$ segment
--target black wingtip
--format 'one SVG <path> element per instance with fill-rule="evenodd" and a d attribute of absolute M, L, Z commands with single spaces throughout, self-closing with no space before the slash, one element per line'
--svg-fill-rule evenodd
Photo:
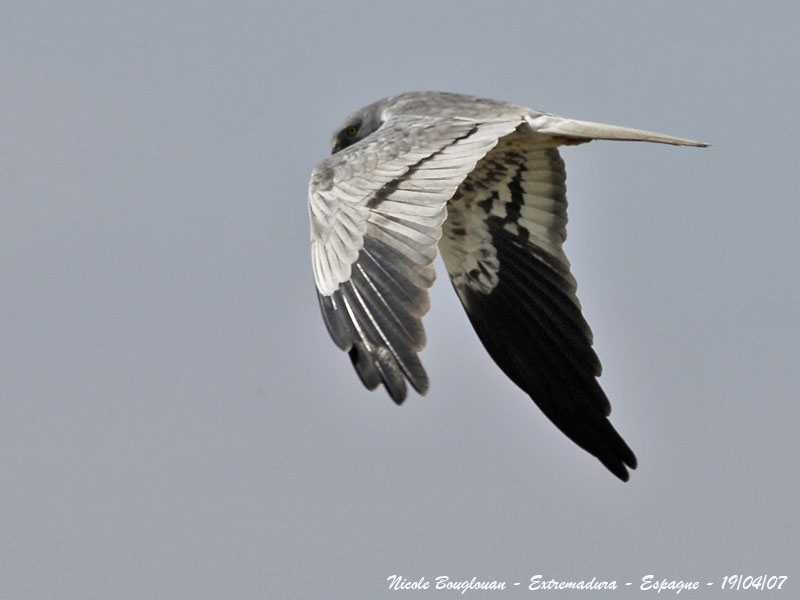
<path fill-rule="evenodd" d="M 630 475 L 628 469 L 635 470 L 638 464 L 636 457 L 628 445 L 608 421 L 598 429 L 605 430 L 603 437 L 607 442 L 602 446 L 591 449 L 579 444 L 592 454 L 613 474 L 621 480 L 625 482 L 629 481 Z"/>
<path fill-rule="evenodd" d="M 382 348 L 375 349 L 372 353 L 368 352 L 364 344 L 357 340 L 348 353 L 352 364 L 365 387 L 370 390 L 374 390 L 382 383 L 393 401 L 398 405 L 402 404 L 407 396 L 407 389 L 402 372 L 392 359 L 388 351 Z"/>
<path fill-rule="evenodd" d="M 381 376 L 374 362 L 370 358 L 361 342 L 355 342 L 348 353 L 352 364 L 363 385 L 370 390 L 374 390 L 381 382 Z"/>
<path fill-rule="evenodd" d="M 613 474 L 622 481 L 625 482 L 629 481 L 630 475 L 628 469 L 635 470 L 637 465 L 635 457 L 634 456 L 632 461 L 622 460 L 624 461 L 612 461 L 599 459 L 602 464 Z"/>
<path fill-rule="evenodd" d="M 628 481 L 637 462 L 634 454 L 607 418 L 609 403 L 594 374 L 597 359 L 586 336 L 573 329 L 568 319 L 579 323 L 579 309 L 565 296 L 558 296 L 552 288 L 548 294 L 535 295 L 535 281 L 528 287 L 526 279 L 509 277 L 501 269 L 499 282 L 489 295 L 466 289 L 459 290 L 469 317 L 480 339 L 490 355 L 511 380 L 527 393 L 551 421 L 576 444 L 594 456 L 613 474 L 622 481 Z M 529 261 L 532 272 L 538 265 L 532 257 Z M 541 277 L 538 281 L 540 291 L 547 281 Z"/>

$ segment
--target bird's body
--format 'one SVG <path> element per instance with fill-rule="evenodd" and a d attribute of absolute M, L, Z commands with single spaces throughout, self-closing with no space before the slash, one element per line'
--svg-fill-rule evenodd
<path fill-rule="evenodd" d="M 629 477 L 626 467 L 635 468 L 637 459 L 607 419 L 611 407 L 598 383 L 600 363 L 592 348 L 592 332 L 582 316 L 576 288 L 562 244 L 566 236 L 566 172 L 557 147 L 601 138 L 700 146 L 705 144 L 643 131 L 562 118 L 503 102 L 449 93 L 419 92 L 385 98 L 352 114 L 334 136 L 334 154 L 314 169 L 309 188 L 313 269 L 323 316 L 335 343 L 348 353 L 364 385 L 371 390 L 382 383 L 398 405 L 406 398 L 406 380 L 422 395 L 428 390 L 428 378 L 416 354 L 426 345 L 421 319 L 429 308 L 428 291 L 434 280 L 433 263 L 438 246 L 453 284 L 482 343 L 506 375 L 526 392 L 561 430 L 624 481 Z"/>

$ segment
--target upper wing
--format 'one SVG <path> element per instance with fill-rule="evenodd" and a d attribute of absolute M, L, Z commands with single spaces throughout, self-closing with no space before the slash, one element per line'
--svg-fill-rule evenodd
<path fill-rule="evenodd" d="M 602 367 L 592 347 L 592 334 L 581 313 L 574 280 L 561 245 L 566 236 L 567 214 L 565 168 L 556 146 L 561 142 L 549 135 L 534 134 L 525 123 L 518 130 L 500 140 L 460 186 L 449 207 L 440 247 L 451 280 L 481 341 L 501 369 L 536 402 L 543 411 L 567 436 L 595 456 L 612 472 L 625 481 L 629 477 L 625 465 L 635 469 L 636 458 L 607 419 L 611 407 L 597 380 Z"/>
<path fill-rule="evenodd" d="M 461 182 L 499 138 L 514 130 L 520 121 L 482 123 L 467 119 L 393 116 L 372 135 L 325 160 L 313 172 L 309 188 L 312 264 L 322 313 L 328 329 L 336 344 L 348 353 L 364 385 L 371 390 L 383 382 L 394 401 L 400 404 L 406 397 L 406 378 L 419 393 L 427 391 L 428 379 L 416 353 L 426 345 L 421 319 L 430 306 L 427 291 L 436 276 L 432 265 L 446 212 L 445 206 Z"/>

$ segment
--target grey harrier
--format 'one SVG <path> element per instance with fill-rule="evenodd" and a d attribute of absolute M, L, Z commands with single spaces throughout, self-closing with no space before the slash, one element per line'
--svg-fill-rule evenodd
<path fill-rule="evenodd" d="M 420 395 L 428 391 L 428 379 L 417 354 L 426 344 L 421 318 L 429 309 L 428 289 L 434 281 L 434 260 L 438 246 L 453 285 L 483 345 L 503 372 L 530 397 L 559 429 L 624 481 L 637 463 L 634 454 L 607 419 L 611 407 L 597 380 L 602 368 L 592 346 L 592 332 L 583 318 L 568 260 L 562 249 L 567 225 L 565 168 L 557 147 L 585 143 L 595 139 L 641 141 L 690 146 L 706 144 L 645 131 L 564 118 L 499 101 L 449 93 L 405 93 L 380 100 L 352 114 L 334 134 L 333 155 L 320 163 L 312 174 L 309 189 L 312 261 L 319 301 L 327 328 L 336 344 L 348 353 L 363 384 L 372 390 L 382 383 L 398 405 L 406 398 L 406 380 Z"/>

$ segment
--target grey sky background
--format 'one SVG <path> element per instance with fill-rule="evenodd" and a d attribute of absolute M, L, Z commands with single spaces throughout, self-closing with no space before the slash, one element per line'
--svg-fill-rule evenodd
<path fill-rule="evenodd" d="M 455 593 L 388 592 L 386 577 L 506 580 L 523 584 L 501 595 L 468 591 L 467 597 L 527 597 L 529 577 L 634 581 L 614 598 L 646 597 L 637 587 L 643 575 L 714 583 L 701 597 L 713 597 L 727 573 L 789 575 L 784 598 L 797 594 L 800 547 L 797 422 L 800 375 L 798 120 L 800 3 L 494 2 L 196 2 L 5 2 L 0 10 L 0 599 L 316 598 L 455 597 Z M 385 393 L 363 390 L 345 355 L 330 341 L 317 308 L 309 259 L 306 196 L 309 173 L 329 151 L 330 133 L 347 113 L 384 95 L 415 89 L 457 91 L 499 98 L 566 116 L 648 129 L 711 142 L 709 150 L 604 142 L 566 149 L 571 221 L 567 249 L 604 371 L 601 382 L 615 408 L 611 420 L 639 456 L 640 467 L 624 485 L 557 431 L 487 358 L 442 270 L 433 294 L 424 359 L 432 390 L 397 409 Z"/>

